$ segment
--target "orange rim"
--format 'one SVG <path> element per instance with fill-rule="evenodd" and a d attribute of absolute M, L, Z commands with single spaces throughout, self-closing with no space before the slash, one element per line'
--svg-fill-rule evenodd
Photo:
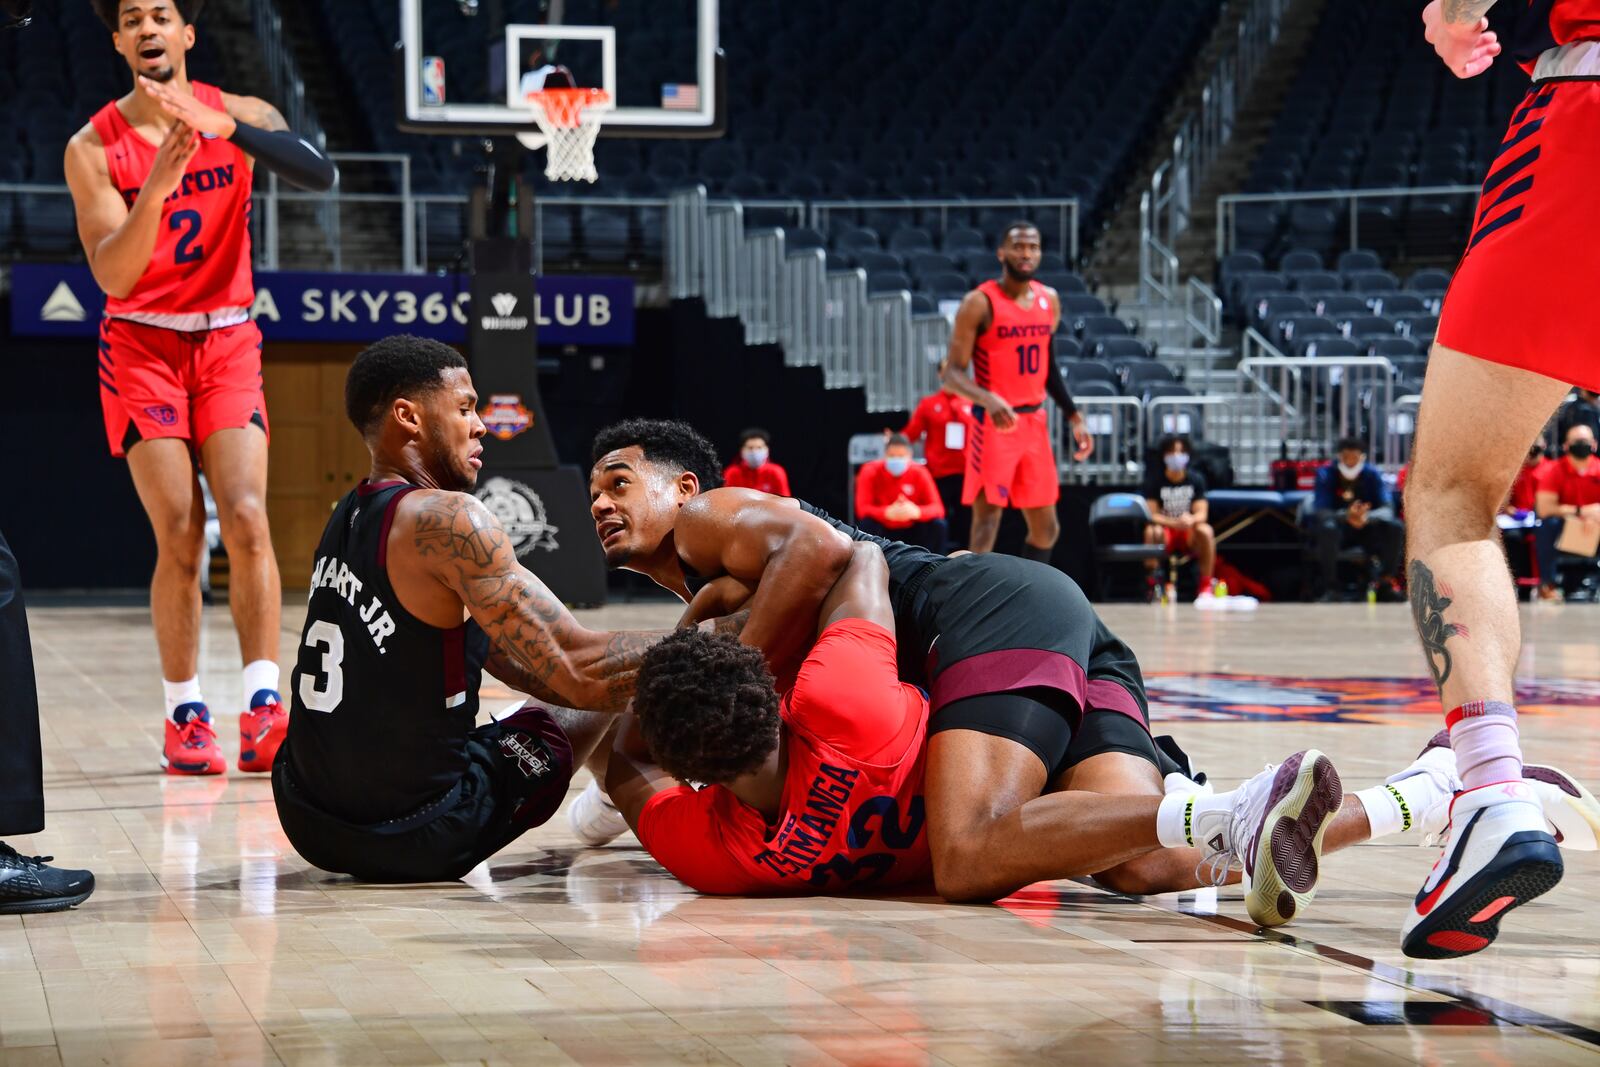
<path fill-rule="evenodd" d="M 540 108 L 553 126 L 571 128 L 580 125 L 585 109 L 609 101 L 609 95 L 604 89 L 558 87 L 527 94 L 525 98 L 529 105 Z"/>

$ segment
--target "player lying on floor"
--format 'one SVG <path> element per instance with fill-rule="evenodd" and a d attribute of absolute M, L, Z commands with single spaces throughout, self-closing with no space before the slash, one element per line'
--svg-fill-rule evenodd
<path fill-rule="evenodd" d="M 1164 796 L 1161 769 L 1177 769 L 1150 740 L 1138 664 L 1065 575 L 1043 565 L 997 556 L 939 557 L 897 543 L 863 539 L 820 615 L 818 640 L 791 691 L 780 698 L 759 657 L 730 641 L 676 635 L 646 657 L 635 707 L 657 763 L 682 779 L 710 784 L 698 793 L 676 784 L 623 743 L 614 752 L 606 781 L 613 800 L 649 850 L 688 885 L 716 892 L 790 892 L 920 880 L 931 871 L 939 894 L 953 900 L 993 900 L 1035 881 L 1092 874 L 1108 887 L 1133 894 L 1172 891 L 1219 881 L 1234 858 L 1243 862 L 1251 915 L 1264 925 L 1285 922 L 1311 900 L 1322 841 L 1334 849 L 1402 825 L 1450 793 L 1451 779 L 1426 756 L 1394 783 L 1342 801 L 1336 773 L 1320 753 L 1300 753 L 1228 794 L 1211 797 L 1190 782 Z M 716 454 L 683 424 L 635 422 L 601 433 L 591 477 L 594 516 L 609 562 L 646 573 L 682 596 L 699 587 L 690 615 L 729 607 L 739 583 L 708 582 L 710 545 L 723 552 L 747 534 L 722 518 L 729 507 L 754 508 L 741 489 L 700 493 L 701 478 L 714 479 Z M 935 711 L 925 726 L 928 704 L 905 677 L 927 682 Z M 810 536 L 845 538 L 819 516 Z M 770 510 L 796 507 L 766 497 Z"/>

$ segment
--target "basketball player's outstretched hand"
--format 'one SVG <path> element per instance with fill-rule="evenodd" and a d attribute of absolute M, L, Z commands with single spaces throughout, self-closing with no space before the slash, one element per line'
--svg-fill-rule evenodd
<path fill-rule="evenodd" d="M 236 121 L 227 113 L 207 106 L 191 94 L 178 92 L 165 84 L 140 76 L 138 81 L 145 92 L 160 105 L 163 111 L 171 117 L 187 125 L 197 132 L 223 138 L 231 138 L 236 129 Z"/>
<path fill-rule="evenodd" d="M 172 125 L 158 148 L 155 159 L 141 191 L 142 195 L 149 195 L 163 200 L 178 189 L 188 164 L 198 149 L 199 139 L 194 130 L 180 120 Z"/>
<path fill-rule="evenodd" d="M 1488 70 L 1501 51 L 1497 35 L 1489 29 L 1488 18 L 1481 18 L 1473 23 L 1454 23 L 1446 21 L 1441 0 L 1432 0 L 1423 11 L 1427 40 L 1453 74 L 1462 79 L 1472 78 Z"/>

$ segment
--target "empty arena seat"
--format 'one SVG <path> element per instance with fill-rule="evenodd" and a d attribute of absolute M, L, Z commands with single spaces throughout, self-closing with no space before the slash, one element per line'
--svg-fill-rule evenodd
<path fill-rule="evenodd" d="M 868 291 L 873 293 L 897 291 L 901 290 L 910 291 L 913 287 L 910 278 L 903 272 L 896 270 L 885 270 L 868 273 Z"/>
<path fill-rule="evenodd" d="M 1115 366 L 1133 361 L 1150 359 L 1151 355 L 1150 348 L 1144 341 L 1130 337 L 1102 337 L 1094 342 L 1091 353 L 1093 359 Z"/>
<path fill-rule="evenodd" d="M 1089 315 L 1107 315 L 1107 307 L 1099 297 L 1084 293 L 1063 293 L 1061 297 L 1063 322 L 1072 322 Z"/>
<path fill-rule="evenodd" d="M 917 227 L 900 227 L 890 233 L 888 246 L 890 250 L 902 253 L 934 250 L 934 244 L 931 234 L 925 229 Z"/>
<path fill-rule="evenodd" d="M 1401 291 L 1386 292 L 1375 295 L 1372 299 L 1372 305 L 1376 313 L 1386 315 L 1415 314 L 1431 313 L 1431 302 L 1417 293 Z"/>
<path fill-rule="evenodd" d="M 1082 358 L 1083 350 L 1081 343 L 1070 336 L 1062 333 L 1058 333 L 1052 338 L 1051 347 L 1052 354 L 1057 363 L 1064 364 Z"/>
<path fill-rule="evenodd" d="M 1381 259 L 1375 252 L 1364 249 L 1353 249 L 1341 252 L 1336 262 L 1336 268 L 1340 273 L 1349 274 L 1359 272 L 1383 270 L 1383 265 Z"/>
<path fill-rule="evenodd" d="M 1121 336 L 1130 336 L 1128 325 L 1114 316 L 1099 314 L 1091 314 L 1077 317 L 1074 322 L 1074 332 L 1082 339 Z"/>
<path fill-rule="evenodd" d="M 1314 309 L 1316 314 L 1332 319 L 1348 318 L 1369 313 L 1370 305 L 1364 297 L 1358 295 L 1345 293 L 1331 293 L 1320 296 Z"/>
<path fill-rule="evenodd" d="M 1311 336 L 1303 339 L 1296 347 L 1295 354 L 1303 358 L 1318 358 L 1331 359 L 1355 357 L 1365 355 L 1365 351 L 1358 342 L 1342 337 Z"/>
<path fill-rule="evenodd" d="M 905 267 L 899 255 L 873 248 L 863 248 L 852 251 L 857 266 L 870 272 L 900 272 Z"/>
<path fill-rule="evenodd" d="M 1346 286 L 1353 293 L 1375 293 L 1393 291 L 1399 289 L 1399 281 L 1396 276 L 1386 270 L 1362 270 L 1345 274 Z"/>
<path fill-rule="evenodd" d="M 1305 249 L 1296 249 L 1288 252 L 1281 259 L 1277 269 L 1288 274 L 1293 274 L 1297 272 L 1320 271 L 1324 270 L 1324 262 L 1321 253 Z"/>
<path fill-rule="evenodd" d="M 1105 363 L 1093 360 L 1079 360 L 1065 363 L 1061 365 L 1070 389 L 1078 393 L 1088 385 L 1097 382 L 1106 384 L 1111 390 L 1110 395 L 1117 395 L 1120 379 L 1112 367 Z"/>

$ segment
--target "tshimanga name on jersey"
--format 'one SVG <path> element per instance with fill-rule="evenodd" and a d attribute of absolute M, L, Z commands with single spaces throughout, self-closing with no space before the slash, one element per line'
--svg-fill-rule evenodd
<path fill-rule="evenodd" d="M 362 591 L 363 583 L 345 564 L 330 556 L 318 558 L 311 583 L 311 593 L 313 597 L 319 589 L 333 589 L 353 607 L 357 605 L 357 595 Z M 368 604 L 360 609 L 360 616 L 375 644 L 381 653 L 384 639 L 395 632 L 395 624 L 378 597 L 374 596 Z"/>

